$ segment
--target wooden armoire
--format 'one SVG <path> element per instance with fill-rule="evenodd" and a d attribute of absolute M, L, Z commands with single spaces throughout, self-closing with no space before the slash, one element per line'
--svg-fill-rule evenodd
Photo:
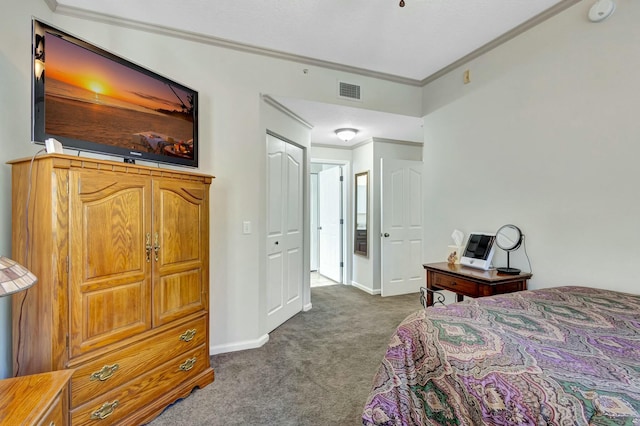
<path fill-rule="evenodd" d="M 12 257 L 36 274 L 38 282 L 28 290 L 13 296 L 13 375 L 24 375 L 73 368 L 67 416 L 73 425 L 144 424 L 178 399 L 188 396 L 194 387 L 204 387 L 215 379 L 209 358 L 209 187 L 213 177 L 202 174 L 56 154 L 12 161 Z"/>

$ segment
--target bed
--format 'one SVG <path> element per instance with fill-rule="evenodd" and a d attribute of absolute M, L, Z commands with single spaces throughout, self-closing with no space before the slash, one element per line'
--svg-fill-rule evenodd
<path fill-rule="evenodd" d="M 363 425 L 640 425 L 640 296 L 601 289 L 572 286 L 533 290 L 469 300 L 440 307 L 433 306 L 410 315 L 398 327 L 392 337 L 374 380 L 362 417 Z"/>

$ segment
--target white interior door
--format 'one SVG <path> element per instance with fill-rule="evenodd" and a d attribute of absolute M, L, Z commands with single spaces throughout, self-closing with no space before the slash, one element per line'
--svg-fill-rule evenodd
<path fill-rule="evenodd" d="M 341 182 L 342 168 L 338 166 L 318 172 L 318 177 L 319 207 L 319 264 L 318 273 L 338 283 L 342 283 L 342 249 L 341 245 L 342 241 L 341 214 L 342 180 Z"/>
<path fill-rule="evenodd" d="M 279 139 L 271 135 L 267 135 L 267 174 L 267 257 L 267 332 L 272 331 L 302 309 L 303 267 L 304 263 L 303 248 L 303 149 Z"/>
<path fill-rule="evenodd" d="M 422 173 L 423 163 L 419 161 L 382 159 L 381 166 L 381 296 L 387 296 L 417 292 L 424 283 L 422 262 L 423 258 L 422 252 L 423 224 L 424 220 L 422 198 Z"/>
<path fill-rule="evenodd" d="M 319 255 L 319 244 L 318 239 L 319 235 L 318 210 L 318 174 L 313 172 L 310 176 L 310 267 L 311 271 L 318 271 Z"/>

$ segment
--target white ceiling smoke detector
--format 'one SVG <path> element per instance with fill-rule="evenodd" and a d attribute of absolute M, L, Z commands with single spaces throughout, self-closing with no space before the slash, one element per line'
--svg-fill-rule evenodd
<path fill-rule="evenodd" d="M 595 4 L 589 9 L 588 17 L 591 22 L 600 22 L 612 15 L 614 11 L 616 6 L 613 0 L 597 0 Z"/>

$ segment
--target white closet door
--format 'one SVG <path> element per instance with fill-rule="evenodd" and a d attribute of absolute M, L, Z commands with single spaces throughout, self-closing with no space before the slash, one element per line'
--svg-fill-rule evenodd
<path fill-rule="evenodd" d="M 267 171 L 268 175 L 267 192 L 267 303 L 267 332 L 271 331 L 302 310 L 303 271 L 304 260 L 303 239 L 303 149 L 279 139 L 271 135 L 267 135 Z"/>

